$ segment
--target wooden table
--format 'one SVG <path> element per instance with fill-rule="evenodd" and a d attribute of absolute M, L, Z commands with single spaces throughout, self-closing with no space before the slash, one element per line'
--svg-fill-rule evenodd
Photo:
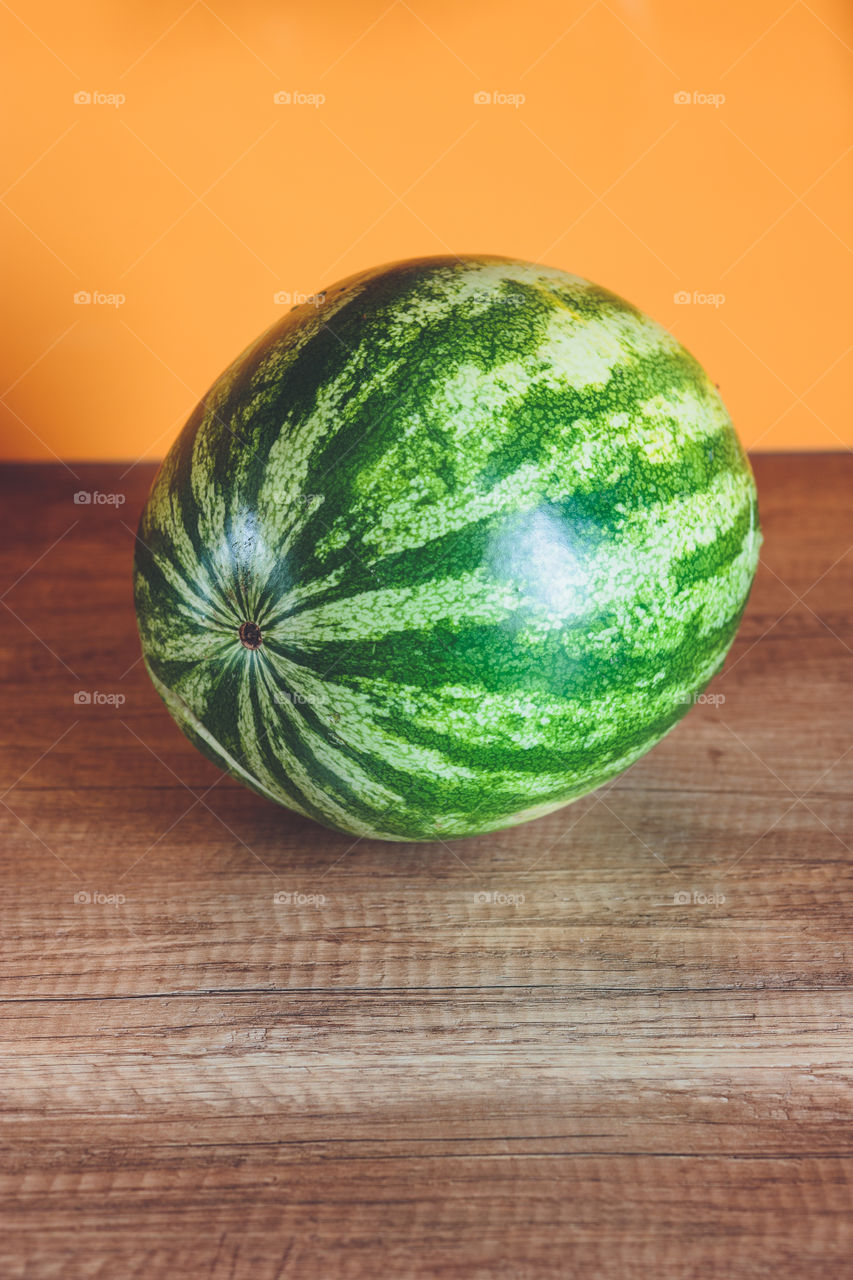
<path fill-rule="evenodd" d="M 177 731 L 139 662 L 130 584 L 132 532 L 153 471 L 145 466 L 7 467 L 2 480 L 2 878 L 2 1278 L 373 1277 L 833 1277 L 853 1276 L 851 848 L 851 455 L 763 456 L 755 460 L 766 541 L 754 595 L 724 674 L 671 736 L 612 785 L 561 812 L 510 832 L 430 847 L 352 841 L 280 809 L 218 774 Z M 74 491 L 127 499 L 74 504 Z"/>

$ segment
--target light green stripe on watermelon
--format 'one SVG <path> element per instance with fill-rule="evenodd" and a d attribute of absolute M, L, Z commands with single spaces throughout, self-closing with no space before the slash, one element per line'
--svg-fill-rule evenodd
<path fill-rule="evenodd" d="M 136 564 L 137 607 L 146 662 L 173 715 L 200 749 L 261 793 L 338 829 L 379 838 L 426 840 L 493 830 L 550 810 L 613 777 L 667 732 L 723 662 L 749 593 L 760 545 L 753 478 L 722 403 L 703 371 L 665 330 L 595 285 L 537 265 L 485 258 L 422 260 L 356 276 L 328 290 L 323 306 L 298 308 L 235 360 L 195 412 L 159 473 L 140 525 Z M 251 620 L 264 638 L 254 652 L 240 644 L 239 626 Z"/>

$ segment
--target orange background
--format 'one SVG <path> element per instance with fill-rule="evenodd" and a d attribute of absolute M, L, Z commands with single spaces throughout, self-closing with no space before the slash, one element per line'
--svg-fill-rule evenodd
<path fill-rule="evenodd" d="M 426 253 L 486 251 L 544 261 L 603 283 L 663 322 L 697 355 L 719 385 L 743 440 L 750 448 L 826 448 L 851 443 L 851 138 L 853 12 L 846 0 L 739 0 L 694 4 L 678 0 L 481 0 L 363 0 L 315 5 L 230 0 L 126 3 L 21 1 L 0 10 L 0 37 L 7 61 L 0 97 L 13 127 L 2 156 L 4 292 L 2 359 L 3 454 L 15 458 L 157 458 L 221 369 L 282 311 L 275 294 L 310 294 L 365 266 Z M 325 95 L 322 104 L 274 102 L 275 93 Z M 122 304 L 74 302 L 78 292 L 125 296 Z M 523 104 L 475 102 L 477 92 L 525 97 Z M 74 101 L 79 95 L 124 95 L 124 103 Z"/>

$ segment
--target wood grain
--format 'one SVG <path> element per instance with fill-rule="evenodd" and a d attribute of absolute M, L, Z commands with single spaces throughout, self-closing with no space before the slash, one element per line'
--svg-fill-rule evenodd
<path fill-rule="evenodd" d="M 738 640 L 711 693 L 659 747 L 610 786 L 563 811 L 516 830 L 450 844 L 400 847 L 335 835 L 262 800 L 216 772 L 179 734 L 149 684 L 139 658 L 130 590 L 131 535 L 153 471 L 148 466 L 7 467 L 0 479 L 0 675 L 4 688 L 0 775 L 0 856 L 3 888 L 0 1020 L 0 1277 L 52 1278 L 515 1277 L 840 1277 L 853 1274 L 853 1048 L 850 724 L 853 461 L 849 455 L 760 456 L 755 461 L 766 541 L 762 566 Z M 74 504 L 75 491 L 123 498 Z"/>

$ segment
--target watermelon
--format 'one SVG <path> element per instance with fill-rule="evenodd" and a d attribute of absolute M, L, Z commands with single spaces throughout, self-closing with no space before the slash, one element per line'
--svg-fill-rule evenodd
<path fill-rule="evenodd" d="M 199 404 L 161 466 L 141 518 L 135 553 L 135 599 L 144 658 L 153 683 L 179 726 L 205 755 L 261 795 L 341 832 L 392 841 L 446 841 L 522 823 L 560 807 L 617 775 L 670 731 L 724 662 L 749 595 L 761 541 L 753 476 L 722 401 L 700 365 L 667 331 L 608 290 L 557 269 L 495 256 L 414 259 L 355 274 L 293 309 L 234 360 Z"/>

